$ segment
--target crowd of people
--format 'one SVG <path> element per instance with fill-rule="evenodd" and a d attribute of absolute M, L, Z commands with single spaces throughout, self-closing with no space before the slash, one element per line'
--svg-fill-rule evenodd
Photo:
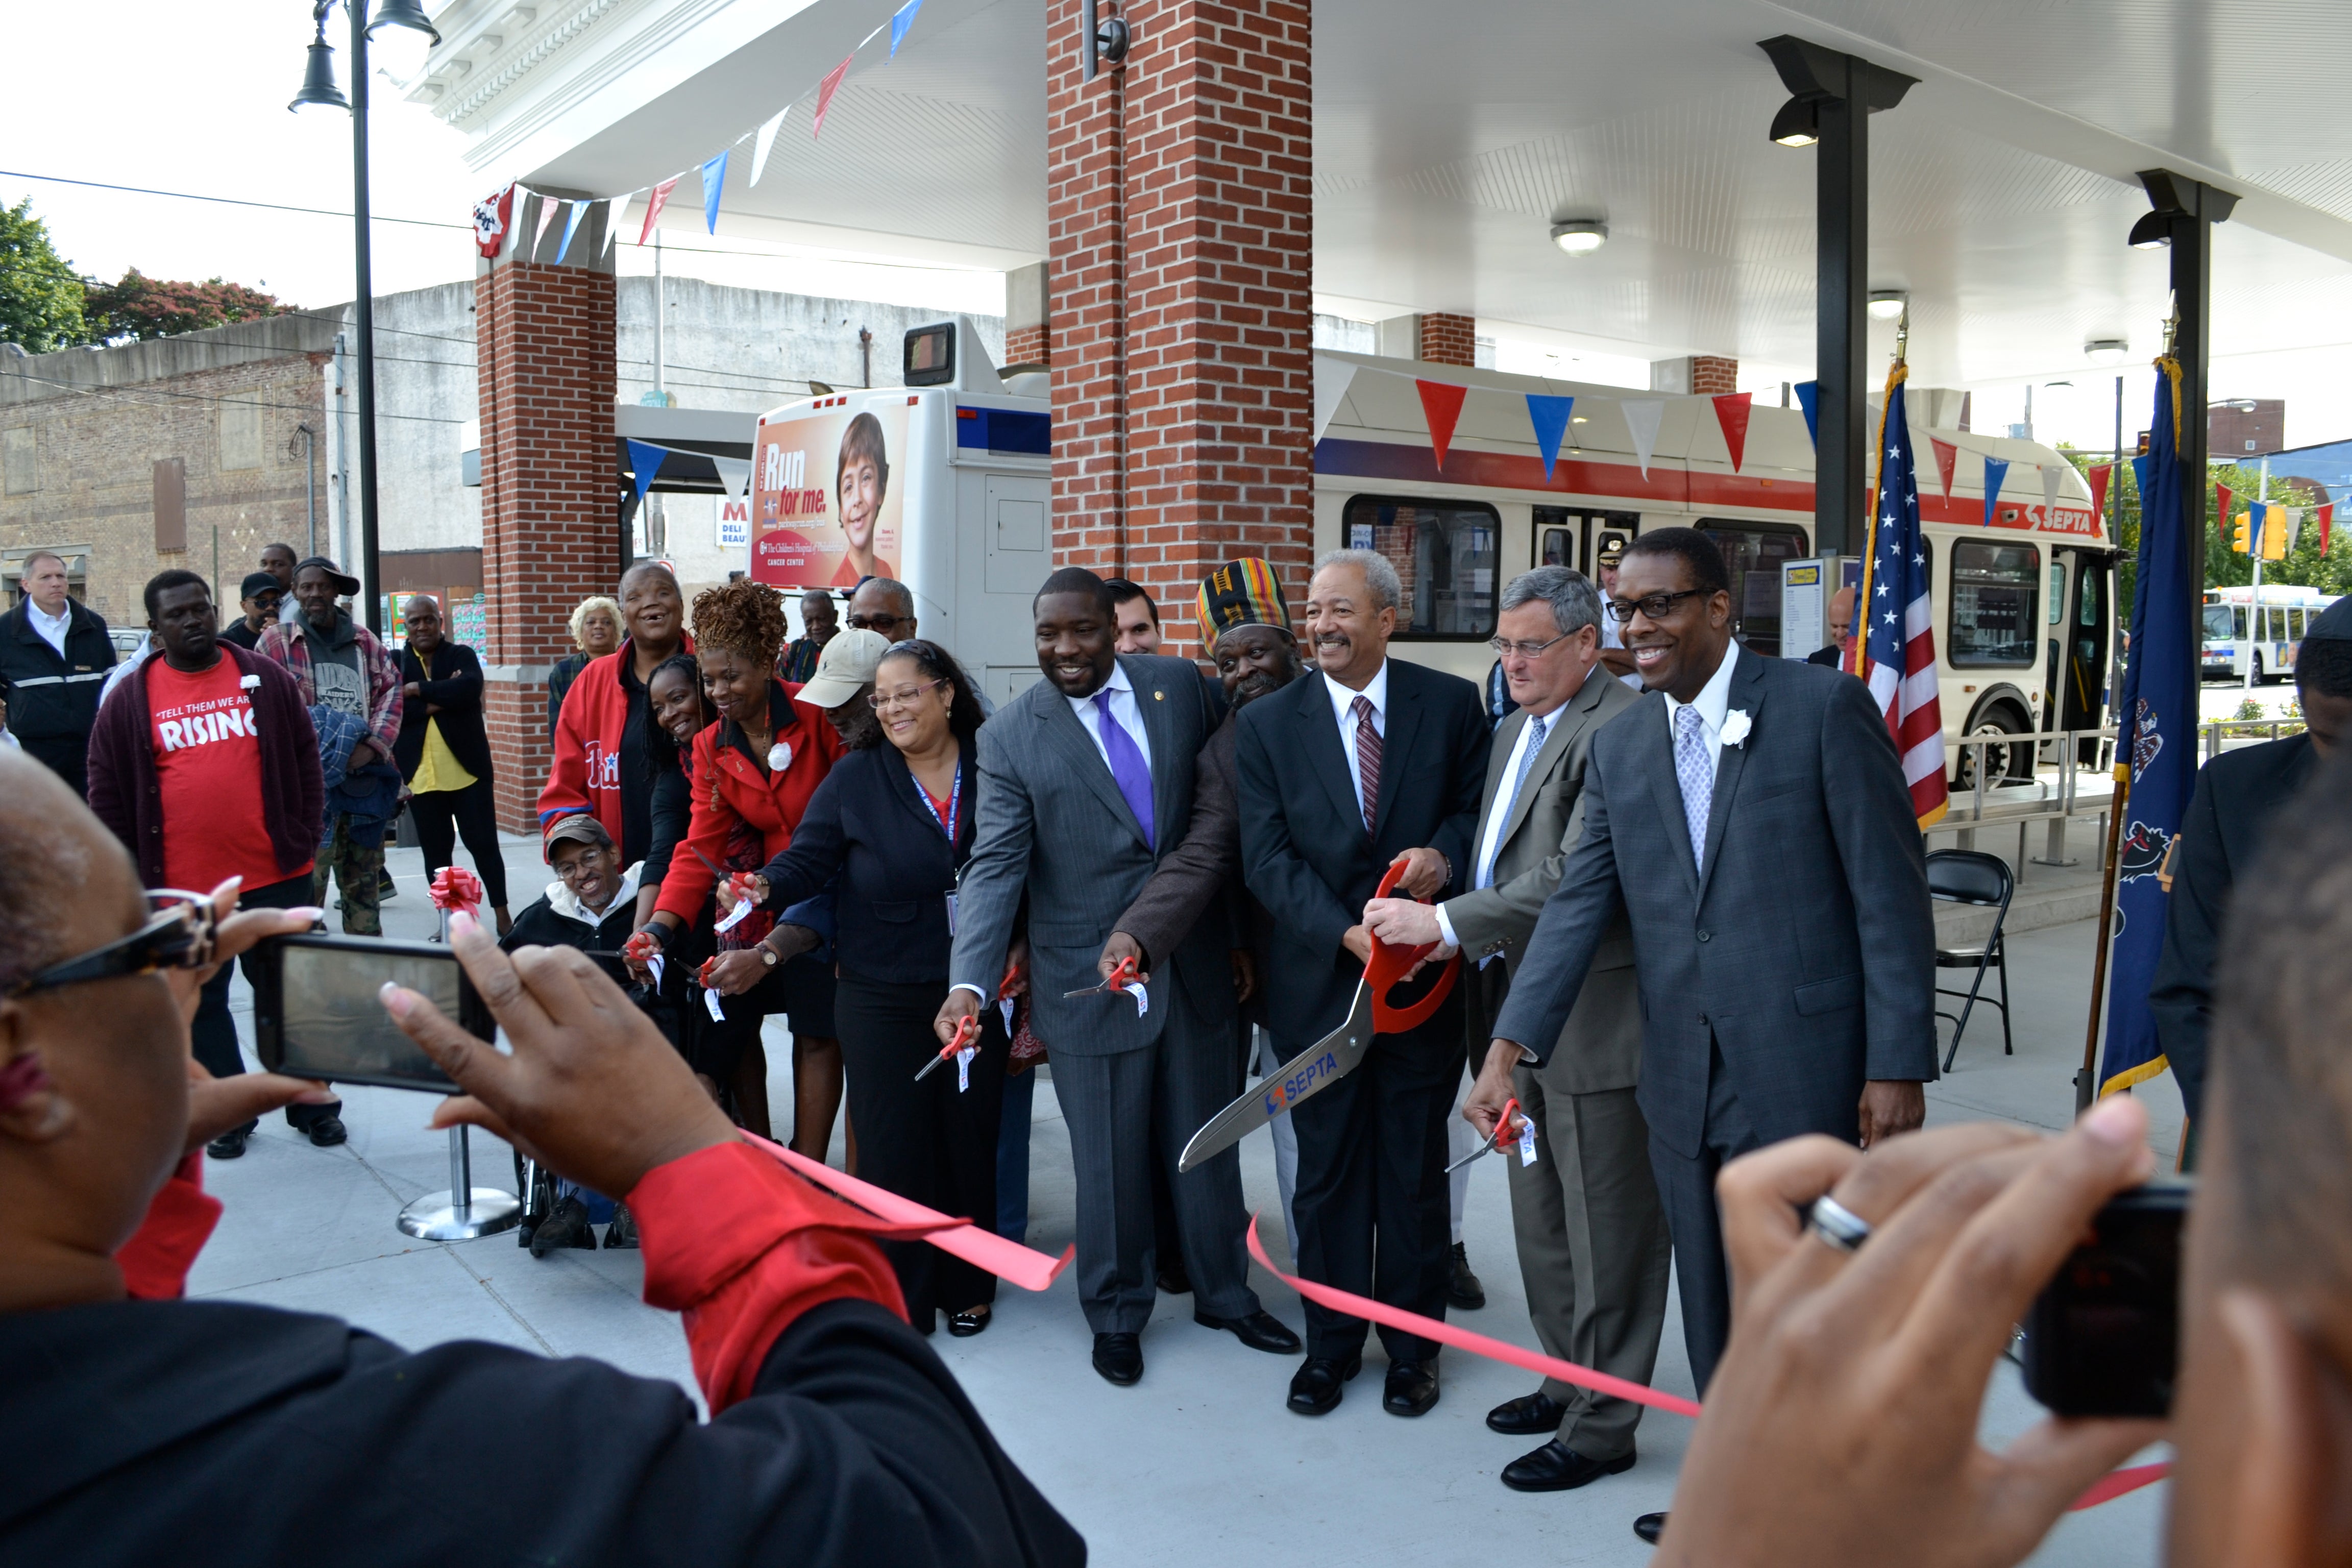
<path fill-rule="evenodd" d="M 144 592 L 152 647 L 116 679 L 107 631 L 37 554 L 0 635 L 0 681 L 26 752 L 63 784 L 0 791 L 0 837 L 62 787 L 88 801 L 61 856 L 0 855 L 0 1161 L 73 1217 L 33 1268 L 0 1270 L 1 1345 L 54 1358 L 128 1325 L 109 1296 L 170 1295 L 190 1256 L 198 1149 L 229 1159 L 269 1109 L 327 1145 L 345 1136 L 331 1090 L 245 1073 L 228 1009 L 228 956 L 341 900 L 345 931 L 374 935 L 386 824 L 405 803 L 432 872 L 465 840 L 497 935 L 458 920 L 452 937 L 517 1044 L 511 1059 L 478 1050 L 410 993 L 387 1005 L 469 1093 L 441 1114 L 499 1128 L 555 1175 L 526 1246 L 646 1247 L 648 1300 L 692 1308 L 697 1373 L 743 1464 L 815 1418 L 771 1400 L 818 1372 L 926 1407 L 958 1450 L 925 1479 L 856 1444 L 797 1461 L 808 1480 L 939 1490 L 940 1561 L 1069 1561 L 1083 1546 L 1003 1458 L 918 1337 L 990 1327 L 996 1277 L 731 1154 L 730 1127 L 770 1132 L 762 1021 L 782 1015 L 793 1035 L 791 1148 L 824 1161 L 845 1102 L 845 1161 L 864 1181 L 1018 1240 L 1025 1229 L 1034 1066 L 1049 1058 L 1076 1176 L 1076 1290 L 1104 1380 L 1135 1385 L 1158 1294 L 1190 1293 L 1196 1324 L 1297 1362 L 1283 1398 L 1301 1416 L 1329 1413 L 1364 1366 L 1368 1321 L 1310 1300 L 1300 1337 L 1251 1288 L 1237 1150 L 1178 1167 L 1186 1142 L 1248 1084 L 1343 1026 L 1377 946 L 1421 952 L 1360 1063 L 1275 1120 L 1281 1202 L 1299 1276 L 1433 1321 L 1485 1298 L 1460 1241 L 1464 1154 L 1506 1149 L 1517 1255 L 1536 1335 L 1552 1356 L 1645 1384 L 1657 1363 L 1671 1258 L 1702 1419 L 1677 1509 L 1634 1523 L 1678 1561 L 1871 1562 L 1918 1519 L 1938 1519 L 1954 1561 L 2014 1562 L 2085 1482 L 2158 1435 L 2147 1424 L 2073 1422 L 1972 1469 L 1976 1405 L 2014 1321 L 2100 1202 L 2148 1173 L 2137 1110 L 2106 1104 L 2062 1139 L 1965 1127 L 1916 1136 L 1936 1068 L 1934 930 L 1920 842 L 1894 745 L 1865 687 L 1832 662 L 1762 658 L 1737 641 L 1724 556 L 1703 532 L 1665 527 L 1612 547 L 1598 575 L 1538 566 L 1501 591 L 1490 689 L 1390 656 L 1404 591 L 1385 555 L 1339 549 L 1317 562 L 1297 621 L 1268 562 L 1228 562 L 1200 584 L 1196 618 L 1216 673 L 1160 652 L 1160 608 L 1139 584 L 1063 567 L 1034 599 L 1038 680 L 992 709 L 949 647 L 920 637 L 911 591 L 883 576 L 803 596 L 795 639 L 782 594 L 740 578 L 686 599 L 667 567 L 642 562 L 570 618 L 578 650 L 549 680 L 552 760 L 537 801 L 550 886 L 509 915 L 478 663 L 429 595 L 408 599 L 396 656 L 350 613 L 354 578 L 273 545 L 225 630 L 204 578 L 165 571 Z M 2315 620 L 2297 666 L 2308 733 L 2200 782 L 2159 1000 L 2211 1153 L 2194 1224 L 2184 1399 L 2229 1412 L 2282 1481 L 2184 1442 L 2179 1562 L 2232 1561 L 2233 1528 L 2277 1544 L 2266 1563 L 2332 1562 L 2342 1400 L 2352 1355 L 2340 1331 L 2345 987 L 2325 940 L 2352 921 L 2352 780 L 2327 761 L 2352 710 L 2352 601 Z M 605 1399 L 635 1413 L 577 1436 L 577 1479 L 673 1441 L 680 1413 L 614 1373 L 540 1373 L 462 1346 L 412 1358 L 334 1341 L 349 1365 L 291 1400 L 210 1410 L 258 1444 L 335 1402 L 373 1442 L 426 1452 L 432 1423 L 404 1429 L 381 1379 L 415 1374 L 456 1402 L 512 1395 L 517 1424 Z M 1501 1469 L 1515 1490 L 1565 1491 L 1633 1468 L 1641 1405 L 1551 1380 L 1486 1414 L 1495 1431 L 1542 1441 Z M 125 1012 L 87 1043 L 57 1035 L 56 987 L 162 968 L 202 1072 L 155 1068 L 157 1017 Z M 1383 1409 L 1413 1418 L 1441 1399 L 1438 1342 L 1383 1322 Z M 51 1159 L 72 1117 L 139 1129 L 147 1163 L 104 1182 Z M 2216 958 L 2236 884 L 2280 940 Z M 1784 1451 L 1876 1478 L 1816 1497 L 1769 1458 Z M 90 1475 L 131 1474 L 173 1443 L 163 1435 L 100 1447 Z M 1875 1243 L 1804 1225 L 1828 1194 Z M 734 1531 L 742 1497 L 698 1520 L 722 1561 Z M 144 962 L 56 967 L 81 945 Z M 88 1506 L 53 1486 L 43 1530 Z M 2290 818 L 2305 854 L 2261 859 Z M 26 1306 L 81 1309 L 26 1331 Z M 721 1209 L 757 1234 L 710 1235 Z"/>

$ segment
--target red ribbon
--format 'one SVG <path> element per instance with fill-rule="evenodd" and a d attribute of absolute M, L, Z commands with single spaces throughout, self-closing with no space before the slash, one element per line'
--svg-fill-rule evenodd
<path fill-rule="evenodd" d="M 476 873 L 451 864 L 436 872 L 428 887 L 429 900 L 439 910 L 473 915 L 478 910 L 485 895 L 483 885 Z"/>

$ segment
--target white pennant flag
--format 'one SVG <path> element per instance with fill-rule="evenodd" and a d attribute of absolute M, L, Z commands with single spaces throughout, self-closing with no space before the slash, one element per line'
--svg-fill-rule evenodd
<path fill-rule="evenodd" d="M 1627 423 L 1640 466 L 1645 479 L 1649 462 L 1661 427 L 1665 404 L 1663 400 L 1629 400 L 1621 403 L 1621 407 Z"/>
<path fill-rule="evenodd" d="M 757 131 L 749 185 L 757 185 L 775 139 L 789 112 L 788 105 L 759 127 Z"/>
<path fill-rule="evenodd" d="M 2043 526 L 2048 527 L 2054 519 L 2063 469 L 2055 465 L 2045 465 L 2039 468 L 2043 494 Z"/>
<path fill-rule="evenodd" d="M 740 498 L 746 493 L 752 468 L 751 460 L 712 455 L 709 459 L 717 470 L 727 495 L 730 497 Z"/>
<path fill-rule="evenodd" d="M 1318 355 L 1314 360 L 1315 380 L 1313 411 L 1314 416 L 1313 439 L 1319 441 L 1344 398 L 1359 367 L 1349 363 Z"/>
<path fill-rule="evenodd" d="M 2287 521 L 2286 546 L 2289 551 L 2295 549 L 2305 513 L 2305 509 L 2299 507 L 2287 507 L 2285 510 Z"/>
<path fill-rule="evenodd" d="M 601 250 L 609 251 L 627 209 L 627 205 L 634 195 L 607 198 L 604 239 Z"/>
<path fill-rule="evenodd" d="M 536 260 L 543 239 L 560 207 L 566 205 L 553 197 L 542 195 L 539 197 L 540 214 L 532 245 L 528 259 Z"/>

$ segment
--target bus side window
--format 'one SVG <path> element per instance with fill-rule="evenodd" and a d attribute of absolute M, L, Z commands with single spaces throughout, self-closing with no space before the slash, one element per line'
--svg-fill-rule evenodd
<path fill-rule="evenodd" d="M 2233 640 L 2245 640 L 2248 634 L 2248 621 L 2246 606 L 2232 606 L 2232 630 L 2231 634 Z"/>
<path fill-rule="evenodd" d="M 2288 611 L 2288 639 L 2299 643 L 2305 636 L 2305 609 L 2301 606 L 2293 606 Z"/>
<path fill-rule="evenodd" d="M 1498 595 L 1500 520 L 1496 509 L 1485 503 L 1371 496 L 1350 497 L 1343 514 L 1342 537 L 1351 548 L 1369 548 L 1387 557 L 1396 566 L 1404 595 L 1395 635 L 1402 638 L 1482 640 L 1494 634 Z"/>
<path fill-rule="evenodd" d="M 2041 584 L 2041 550 L 2034 544 L 1958 540 L 1952 542 L 1948 661 L 1956 668 L 2030 668 L 2035 662 L 2035 595 Z"/>
<path fill-rule="evenodd" d="M 1562 528 L 1551 528 L 1542 531 L 1542 543 L 1538 564 L 1546 566 L 1575 567 L 1574 550 L 1570 531 Z"/>

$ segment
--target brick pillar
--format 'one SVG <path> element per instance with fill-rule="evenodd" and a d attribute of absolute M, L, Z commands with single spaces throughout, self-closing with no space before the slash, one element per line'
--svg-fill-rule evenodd
<path fill-rule="evenodd" d="M 481 432 L 483 565 L 489 645 L 478 650 L 486 670 L 485 711 L 495 766 L 499 825 L 512 832 L 536 831 L 536 800 L 549 766 L 545 684 L 554 662 L 574 651 L 567 626 L 571 611 L 583 596 L 614 593 L 621 567 L 614 428 L 616 289 L 595 224 L 602 212 L 581 226 L 570 255 L 593 258 L 585 265 L 553 266 L 509 255 L 480 269 L 477 280 L 477 332 Z M 550 226 L 544 252 L 551 258 L 562 226 Z M 519 205 L 514 226 L 517 236 L 532 233 Z"/>
<path fill-rule="evenodd" d="M 1199 650 L 1191 608 L 1201 574 L 1236 554 L 1263 554 L 1276 563 L 1294 605 L 1302 602 L 1312 549 L 1311 149 L 1308 6 L 1300 0 L 1135 0 L 1121 10 L 1136 38 L 1125 65 L 1082 81 L 1083 0 L 1048 0 L 1048 203 L 1054 380 L 1054 551 L 1056 561 L 1121 573 L 1147 585 L 1161 605 L 1170 652 Z"/>
<path fill-rule="evenodd" d="M 1735 358 L 1695 354 L 1690 361 L 1691 391 L 1694 395 L 1727 395 L 1737 392 L 1738 361 Z"/>
<path fill-rule="evenodd" d="M 1418 318 L 1418 360 L 1428 363 L 1468 367 L 1475 364 L 1475 317 L 1439 313 L 1422 313 Z"/>

